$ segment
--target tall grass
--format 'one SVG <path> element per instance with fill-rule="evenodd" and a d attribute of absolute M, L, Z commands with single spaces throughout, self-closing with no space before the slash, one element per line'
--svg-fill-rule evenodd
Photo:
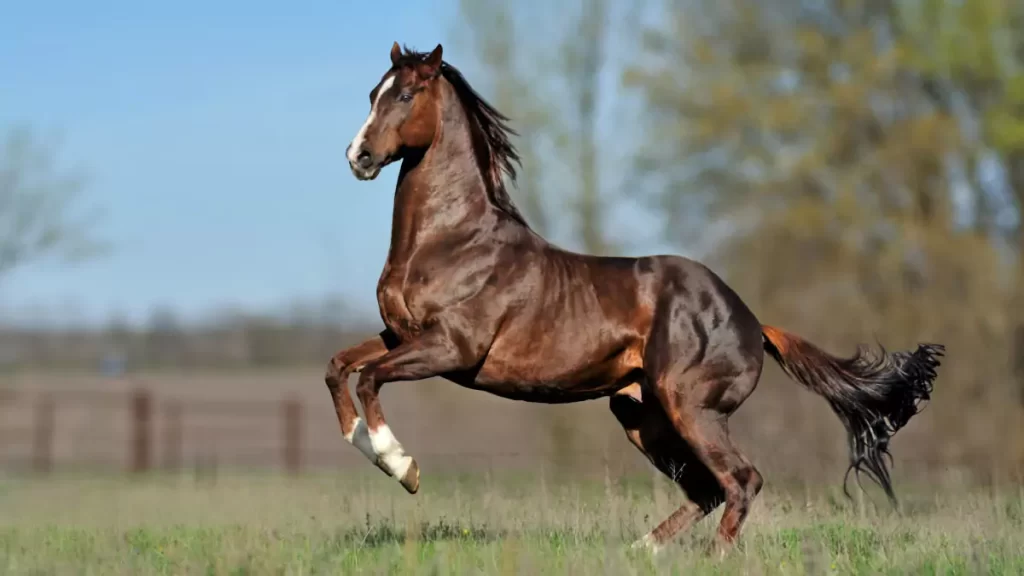
<path fill-rule="evenodd" d="M 919 488 L 904 493 L 904 513 L 896 515 L 877 494 L 850 502 L 834 487 L 795 495 L 766 490 L 753 509 L 738 548 L 722 561 L 705 554 L 721 512 L 716 513 L 654 558 L 627 546 L 670 513 L 682 496 L 664 481 L 649 478 L 554 483 L 533 476 L 437 475 L 425 477 L 421 493 L 413 497 L 375 470 L 292 479 L 257 475 L 222 475 L 216 478 L 154 477 L 138 480 L 75 477 L 0 481 L 0 572 L 7 574 L 395 574 L 704 574 L 1024 574 L 1024 498 L 1020 492 L 991 493 Z"/>

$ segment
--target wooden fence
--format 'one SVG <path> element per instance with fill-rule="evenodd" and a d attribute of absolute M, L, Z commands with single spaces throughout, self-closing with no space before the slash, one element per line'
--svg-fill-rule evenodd
<path fill-rule="evenodd" d="M 143 385 L 127 391 L 63 390 L 0 390 L 0 470 L 48 474 L 56 468 L 104 468 L 119 467 L 126 472 L 143 473 L 156 469 L 176 471 L 189 464 L 197 466 L 217 466 L 221 459 L 238 462 L 240 454 L 244 465 L 266 468 L 281 468 L 293 474 L 299 474 L 306 464 L 307 449 L 304 443 L 309 422 L 303 403 L 292 395 L 273 400 L 163 398 Z M 319 417 L 317 423 L 322 429 L 330 424 Z M 186 450 L 191 451 L 192 463 L 186 461 Z M 67 439 L 59 443 L 62 432 Z M 56 454 L 63 443 L 60 457 Z"/>
<path fill-rule="evenodd" d="M 0 388 L 0 473 L 47 473 L 79 470 L 141 474 L 152 470 L 210 472 L 220 469 L 280 470 L 296 475 L 314 469 L 370 469 L 363 455 L 342 439 L 332 407 L 325 391 L 293 389 L 275 398 L 265 385 L 258 394 L 245 395 L 247 389 L 235 383 L 212 385 L 182 385 L 175 377 L 148 383 L 115 379 L 93 381 L 79 389 L 59 382 L 29 382 L 18 388 Z M 485 395 L 447 387 L 444 402 L 427 402 L 411 388 L 394 397 L 389 407 L 395 422 L 400 422 L 406 447 L 427 469 L 470 471 L 508 469 L 542 472 L 565 468 L 573 474 L 618 475 L 649 472 L 649 467 L 607 415 L 605 405 L 576 406 L 577 414 L 601 413 L 571 422 L 575 435 L 569 451 L 559 451 L 553 442 L 550 407 L 494 400 Z M 760 470 L 775 481 L 834 483 L 846 470 L 846 453 L 841 445 L 798 453 L 784 445 L 758 445 L 760 429 L 752 428 L 741 442 L 756 459 Z M 933 481 L 940 476 L 985 484 L 1010 475 L 1020 479 L 1020 471 L 1005 472 L 981 454 L 953 455 L 942 458 L 917 454 L 903 437 L 894 454 L 898 463 L 894 471 L 902 480 Z M 464 393 L 462 409 L 451 408 L 451 396 Z M 567 420 L 571 406 L 558 408 Z"/>

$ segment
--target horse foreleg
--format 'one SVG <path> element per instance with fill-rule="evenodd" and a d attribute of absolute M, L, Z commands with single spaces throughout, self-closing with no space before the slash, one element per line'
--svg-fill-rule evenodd
<path fill-rule="evenodd" d="M 378 358 L 367 363 L 361 371 L 357 387 L 357 395 L 363 407 L 367 422 L 370 446 L 377 464 L 388 474 L 397 479 L 410 494 L 416 493 L 419 486 L 419 468 L 415 460 L 406 454 L 402 446 L 386 423 L 379 400 L 379 390 L 385 382 L 420 380 L 472 366 L 474 362 L 445 335 L 438 331 L 425 333 L 415 340 L 402 344 Z"/>
<path fill-rule="evenodd" d="M 376 463 L 377 459 L 373 451 L 365 422 L 360 418 L 348 389 L 349 376 L 361 370 L 366 363 L 382 356 L 388 352 L 382 336 L 379 335 L 358 345 L 340 351 L 331 358 L 325 374 L 325 382 L 331 395 L 343 437 L 357 448 L 372 461 Z"/>

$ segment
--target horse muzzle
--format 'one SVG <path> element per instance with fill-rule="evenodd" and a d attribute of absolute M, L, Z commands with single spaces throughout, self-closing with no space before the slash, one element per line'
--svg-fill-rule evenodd
<path fill-rule="evenodd" d="M 346 150 L 346 157 L 353 175 L 358 179 L 364 181 L 374 180 L 379 174 L 383 167 L 387 166 L 391 162 L 390 158 L 382 158 L 375 155 L 364 148 L 355 153 L 350 148 Z"/>

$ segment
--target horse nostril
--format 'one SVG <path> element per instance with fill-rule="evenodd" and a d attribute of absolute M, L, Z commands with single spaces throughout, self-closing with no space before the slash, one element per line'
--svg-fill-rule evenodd
<path fill-rule="evenodd" d="M 364 150 L 361 150 L 357 158 L 357 163 L 361 169 L 369 169 L 372 164 L 372 158 L 370 153 Z"/>

